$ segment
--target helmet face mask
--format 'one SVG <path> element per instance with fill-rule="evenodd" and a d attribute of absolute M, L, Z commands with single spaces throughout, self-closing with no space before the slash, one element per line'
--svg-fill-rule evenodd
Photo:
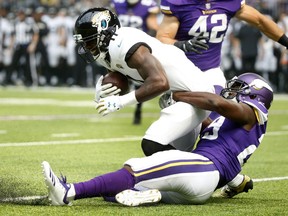
<path fill-rule="evenodd" d="M 249 93 L 249 85 L 243 81 L 238 79 L 235 76 L 234 78 L 226 82 L 226 88 L 221 91 L 221 95 L 226 99 L 232 99 L 236 97 L 237 97 L 238 94 L 244 94 Z"/>
<path fill-rule="evenodd" d="M 240 102 L 245 102 L 249 104 L 254 104 L 258 107 L 259 105 L 264 106 L 268 109 L 269 109 L 271 104 L 273 100 L 273 91 L 271 87 L 266 80 L 262 77 L 256 74 L 252 73 L 244 73 L 238 77 L 234 77 L 234 78 L 228 81 L 227 80 L 226 86 L 221 92 L 221 96 L 222 96 L 227 99 L 232 99 L 236 97 L 237 101 Z"/>
<path fill-rule="evenodd" d="M 117 17 L 114 13 L 109 10 L 105 8 L 92 8 L 82 13 L 77 19 L 75 23 L 75 30 L 74 39 L 79 48 L 78 49 L 78 54 L 88 63 L 96 60 L 99 56 L 103 56 L 103 53 L 107 53 L 109 43 L 115 33 L 116 29 L 120 27 L 120 23 Z"/>

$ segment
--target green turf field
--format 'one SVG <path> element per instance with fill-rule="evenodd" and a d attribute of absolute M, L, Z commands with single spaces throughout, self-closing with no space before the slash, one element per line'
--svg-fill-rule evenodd
<path fill-rule="evenodd" d="M 158 116 L 159 108 L 156 99 L 143 104 L 143 120 L 141 125 L 137 126 L 132 125 L 132 120 L 134 107 L 129 107 L 105 117 L 98 115 L 94 109 L 93 99 L 94 95 L 94 89 L 41 88 L 35 89 L 27 89 L 19 87 L 11 87 L 7 88 L 0 88 L 0 215 L 114 215 L 201 215 L 277 215 L 282 216 L 288 214 L 288 96 L 282 95 L 276 95 L 269 116 L 268 132 L 260 147 L 245 166 L 243 172 L 254 178 L 254 189 L 248 193 L 238 195 L 232 199 L 213 197 L 204 205 L 193 206 L 183 205 L 159 205 L 139 207 L 124 207 L 117 204 L 104 202 L 101 198 L 97 198 L 74 201 L 72 207 L 56 207 L 50 206 L 46 198 L 47 192 L 41 172 L 41 163 L 44 159 L 49 162 L 56 174 L 62 173 L 67 176 L 69 182 L 75 182 L 87 180 L 101 174 L 119 169 L 127 158 L 143 156 L 140 146 L 140 140 L 146 129 Z"/>

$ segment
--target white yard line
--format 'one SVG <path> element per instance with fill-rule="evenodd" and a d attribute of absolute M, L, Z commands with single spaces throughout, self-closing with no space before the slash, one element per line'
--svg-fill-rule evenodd
<path fill-rule="evenodd" d="M 129 136 L 125 137 L 111 138 L 93 139 L 89 139 L 73 140 L 65 140 L 45 141 L 28 142 L 8 143 L 0 143 L 0 148 L 3 147 L 17 147 L 36 146 L 55 145 L 75 144 L 86 144 L 97 143 L 116 142 L 126 142 L 135 141 L 139 141 L 144 137 L 136 136 Z M 272 132 L 267 132 L 266 136 L 272 136 L 287 135 L 288 131 L 276 131 Z"/>
<path fill-rule="evenodd" d="M 130 136 L 132 137 L 114 138 L 110 138 L 96 139 L 92 139 L 74 140 L 51 141 L 47 141 L 29 142 L 11 143 L 0 143 L 0 147 L 17 147 L 22 146 L 20 147 L 33 146 L 37 146 L 52 145 L 56 145 L 75 144 L 86 144 L 97 143 L 116 142 L 122 142 L 135 141 L 139 141 L 143 138 L 141 137 L 134 137 Z"/>
<path fill-rule="evenodd" d="M 258 182 L 273 181 L 288 180 L 288 176 L 283 176 L 285 177 L 277 177 L 265 178 L 257 179 L 253 179 L 252 178 L 253 182 Z"/>

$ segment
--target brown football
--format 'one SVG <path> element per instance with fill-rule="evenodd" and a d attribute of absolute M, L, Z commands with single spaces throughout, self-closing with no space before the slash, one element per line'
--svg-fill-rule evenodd
<path fill-rule="evenodd" d="M 127 77 L 121 73 L 119 72 L 108 72 L 104 77 L 102 83 L 102 85 L 110 83 L 114 85 L 112 86 L 117 86 L 117 88 L 121 89 L 120 95 L 124 95 L 124 94 L 128 93 L 129 89 L 129 82 Z"/>

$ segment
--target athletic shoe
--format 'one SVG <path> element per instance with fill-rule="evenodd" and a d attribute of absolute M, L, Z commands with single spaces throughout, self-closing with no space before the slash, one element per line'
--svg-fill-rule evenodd
<path fill-rule="evenodd" d="M 141 191 L 129 190 L 125 190 L 121 192 L 116 195 L 116 199 L 118 203 L 128 206 L 138 206 L 143 204 L 156 203 L 160 201 L 161 199 L 161 194 L 159 190 L 155 189 L 151 189 L 149 190 Z"/>
<path fill-rule="evenodd" d="M 69 202 L 67 198 L 67 194 L 70 188 L 70 184 L 66 184 L 66 178 L 61 175 L 61 179 L 60 179 L 55 175 L 50 166 L 48 162 L 44 161 L 45 162 L 42 162 L 43 175 L 44 177 L 45 183 L 48 189 L 48 199 L 51 201 L 52 205 L 58 206 L 65 205 L 71 205 L 73 204 Z"/>
<path fill-rule="evenodd" d="M 245 175 L 244 174 L 244 179 L 242 183 L 237 187 L 231 187 L 227 185 L 224 186 L 221 190 L 221 196 L 227 198 L 231 198 L 243 192 L 245 192 L 247 193 L 248 191 L 253 189 L 253 182 L 251 178 L 249 176 Z"/>

